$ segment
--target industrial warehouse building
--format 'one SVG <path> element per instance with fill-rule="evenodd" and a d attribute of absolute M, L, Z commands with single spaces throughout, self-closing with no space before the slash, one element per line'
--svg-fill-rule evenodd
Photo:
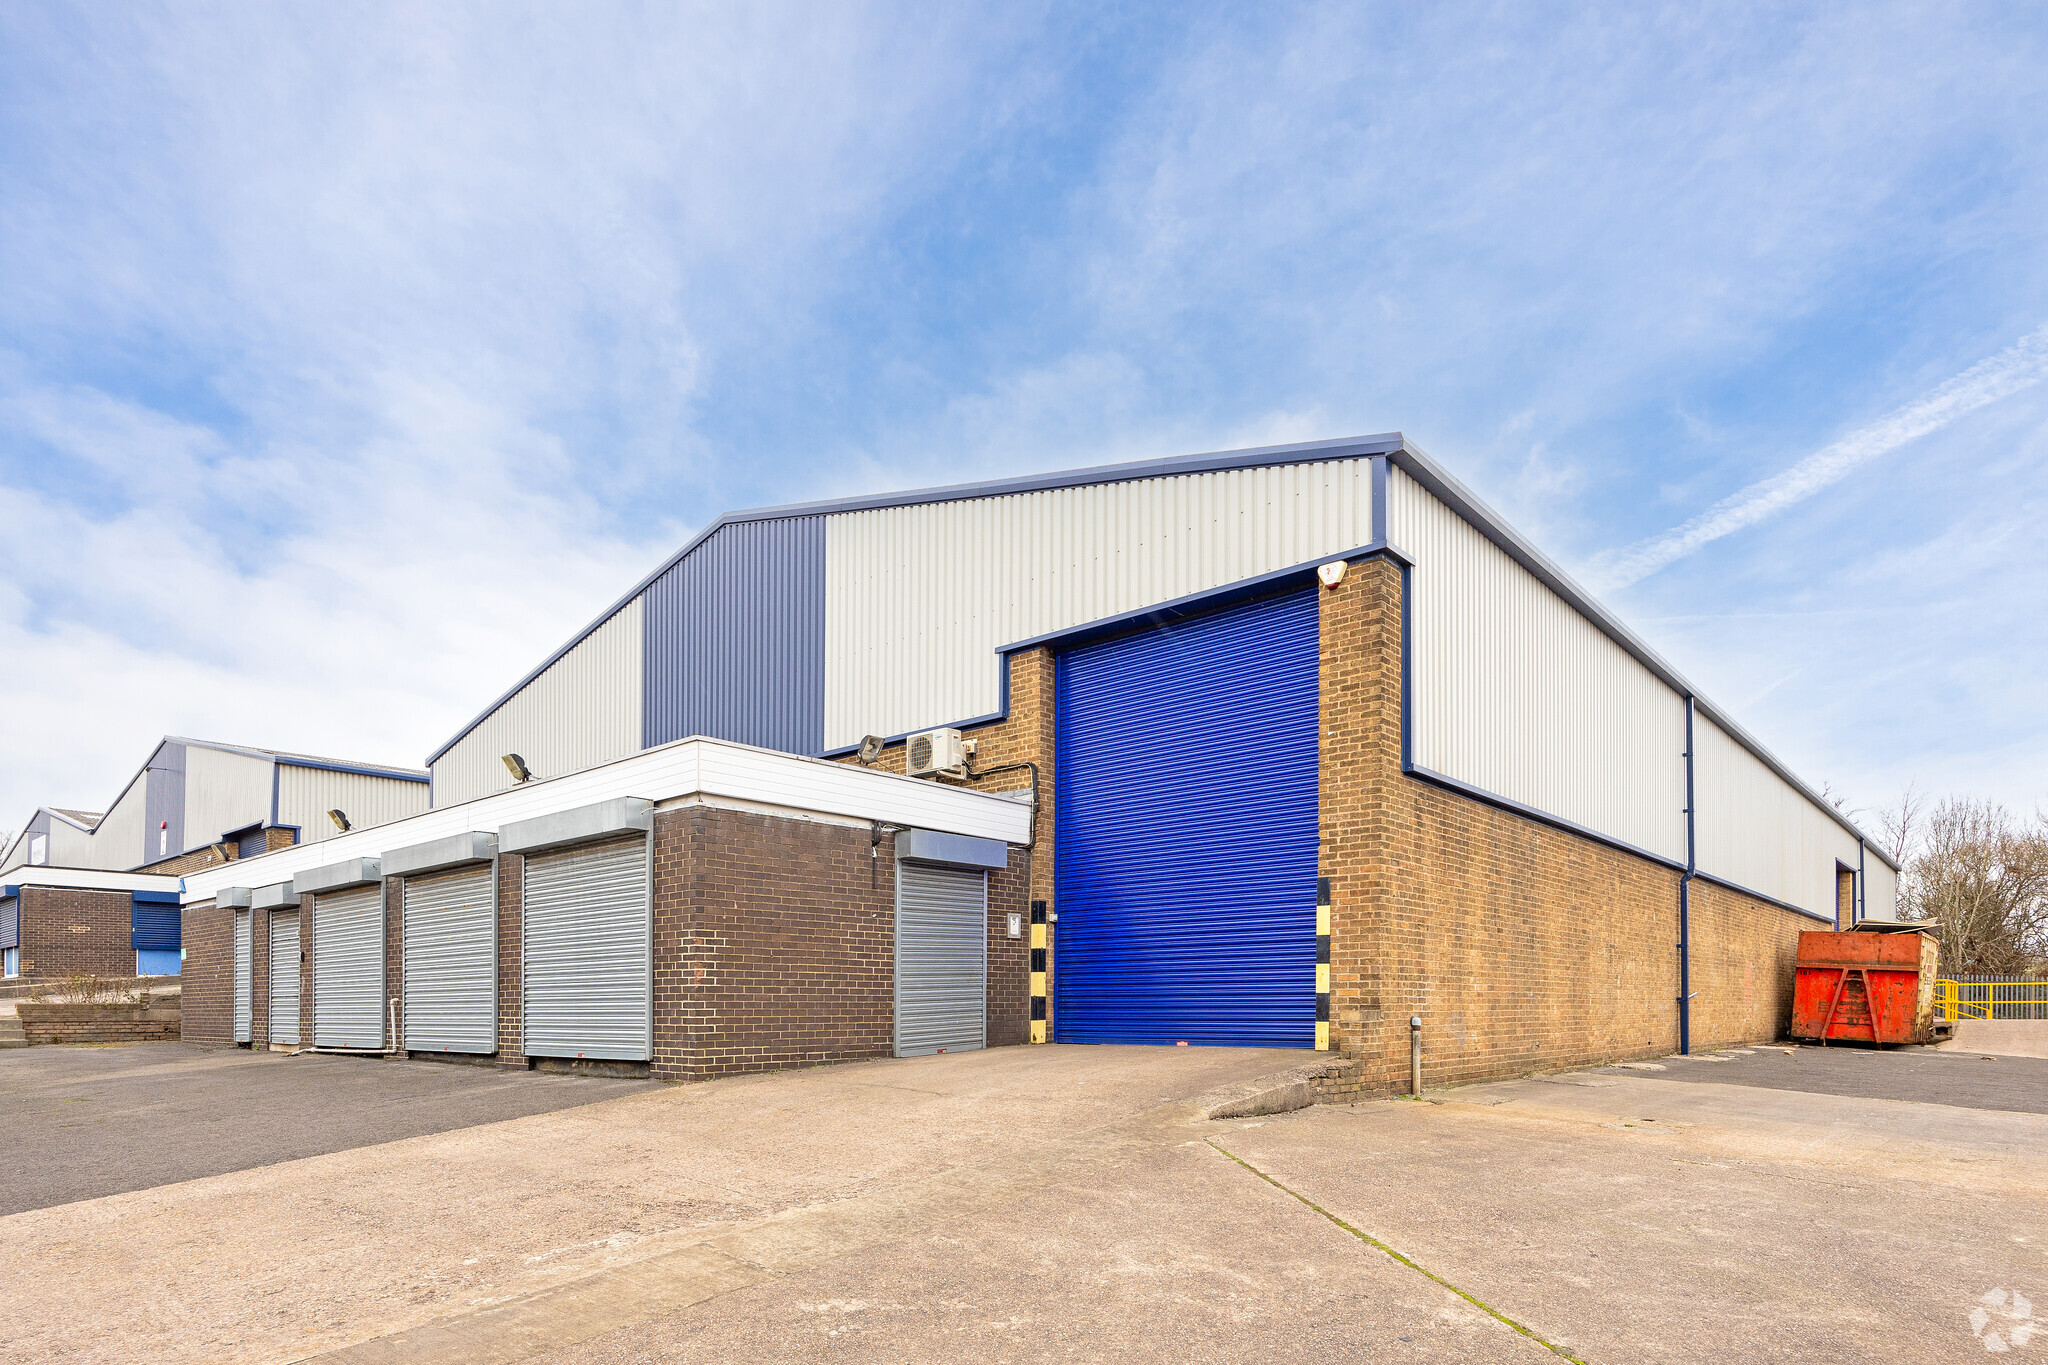
<path fill-rule="evenodd" d="M 1784 1024 L 1799 929 L 1893 914 L 1897 869 L 1846 819 L 1433 462 L 1396 435 L 1234 452 L 724 516 L 431 756 L 434 810 L 404 823 L 443 838 L 495 834 L 496 1054 L 643 1060 L 667 1076 L 912 1049 L 901 989 L 938 960 L 962 997 L 960 949 L 935 950 L 918 925 L 949 923 L 943 886 L 980 886 L 983 1041 L 1006 1040 L 1016 990 L 1035 1041 L 1274 1045 L 1335 1050 L 1356 1063 L 1331 1087 L 1384 1088 L 1405 1072 L 1409 1016 L 1423 1017 L 1434 1076 L 1457 1080 L 1774 1036 Z M 202 920 L 221 976 L 221 1030 L 256 1041 L 263 912 L 316 917 L 325 896 L 381 906 L 382 1048 L 411 1047 L 407 975 L 438 970 L 407 939 L 413 879 L 453 874 L 393 826 L 325 872 L 311 849 L 266 854 L 268 887 L 215 868 L 187 876 L 187 927 Z M 918 857 L 959 824 L 891 817 L 873 802 L 635 786 L 632 766 L 683 752 L 741 753 L 996 805 L 1022 828 L 972 833 L 1009 849 L 955 863 Z M 533 1010 L 557 990 L 586 1010 L 644 970 L 620 906 L 645 894 L 650 982 L 649 1042 L 572 1048 Z M 578 843 L 543 846 L 513 824 L 562 815 L 601 773 L 610 799 L 646 802 L 648 832 L 580 815 Z M 320 932 L 314 931 L 297 1031 L 319 1037 Z M 1024 983 L 1004 967 L 1010 913 L 1028 919 Z M 846 944 L 841 990 L 817 973 L 825 943 Z M 846 907 L 893 922 L 893 933 L 857 933 Z M 371 930 L 357 928 L 347 950 L 369 972 Z M 675 862 L 664 865 L 663 803 L 673 804 Z M 653 850 L 644 875 L 625 867 L 635 837 Z M 361 1044 L 372 1036 L 366 986 L 357 995 Z M 613 862 L 577 862 L 579 847 L 614 847 Z M 395 853 L 406 878 L 360 862 Z M 578 930 L 581 905 L 612 929 Z M 480 886 L 481 844 L 462 863 Z"/>
<path fill-rule="evenodd" d="M 425 772 L 176 737 L 165 737 L 102 814 L 45 807 L 38 810 L 0 859 L 0 944 L 7 977 L 47 980 L 73 976 L 172 976 L 180 974 L 179 874 L 280 848 L 325 839 L 352 825 L 378 823 L 427 809 L 429 777 Z"/>

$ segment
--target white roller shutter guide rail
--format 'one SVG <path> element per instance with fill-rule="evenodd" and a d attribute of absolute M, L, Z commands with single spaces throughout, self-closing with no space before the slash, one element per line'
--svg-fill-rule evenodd
<path fill-rule="evenodd" d="M 905 1057 L 983 1048 L 986 1040 L 986 882 L 982 872 L 905 862 L 898 864 L 895 989 L 895 1055 Z"/>
<path fill-rule="evenodd" d="M 251 915 L 247 910 L 235 911 L 234 926 L 233 1038 L 236 1043 L 252 1042 L 252 938 Z"/>
<path fill-rule="evenodd" d="M 403 1043 L 408 1050 L 486 1054 L 496 1051 L 496 920 L 491 867 L 486 865 L 408 878 L 403 885 Z"/>
<path fill-rule="evenodd" d="M 315 896 L 313 946 L 314 974 L 314 1043 L 315 1047 L 360 1051 L 380 1051 L 384 1045 L 385 933 L 381 886 L 374 884 Z"/>
<path fill-rule="evenodd" d="M 647 837 L 638 834 L 630 838 L 527 856 L 524 867 L 523 970 L 524 1052 L 530 1056 L 637 1061 L 651 1058 L 651 927 Z"/>
<path fill-rule="evenodd" d="M 270 918 L 270 964 L 268 1010 L 268 1039 L 269 1043 L 296 1046 L 300 1041 L 301 976 L 299 913 L 272 914 Z"/>

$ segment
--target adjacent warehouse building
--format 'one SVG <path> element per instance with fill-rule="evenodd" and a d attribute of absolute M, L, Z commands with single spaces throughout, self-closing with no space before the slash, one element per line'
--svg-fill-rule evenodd
<path fill-rule="evenodd" d="M 1215 454 L 723 516 L 431 756 L 436 808 L 488 798 L 528 774 L 570 775 L 698 735 L 843 761 L 870 735 L 869 760 L 900 772 L 916 757 L 935 783 L 985 791 L 1035 786 L 1040 799 L 1031 877 L 1033 1037 L 1058 1041 L 1257 1043 L 1336 1049 L 1356 1058 L 1355 1083 L 1372 1088 L 1405 1070 L 1408 1016 L 1422 1015 L 1438 1076 L 1471 1077 L 1775 1035 L 1788 1008 L 1794 938 L 1800 927 L 1893 915 L 1897 869 L 1860 831 L 1458 482 L 1398 435 Z"/>
<path fill-rule="evenodd" d="M 110 977 L 178 975 L 182 942 L 176 905 L 180 873 L 336 836 L 351 827 L 379 824 L 427 809 L 429 778 L 424 771 L 352 762 L 166 736 L 102 814 L 42 807 L 0 857 L 0 884 L 19 884 L 23 893 L 0 898 L 0 947 L 5 947 L 6 976 L 46 979 L 82 974 Z"/>
<path fill-rule="evenodd" d="M 878 1056 L 928 1054 L 1025 1040 L 1029 1025 L 1027 908 L 1032 810 L 1018 800 L 719 741 L 693 739 L 328 840 L 195 871 L 184 877 L 184 1036 L 190 1041 L 492 1061 L 500 1065 L 623 1070 L 675 1080 Z"/>

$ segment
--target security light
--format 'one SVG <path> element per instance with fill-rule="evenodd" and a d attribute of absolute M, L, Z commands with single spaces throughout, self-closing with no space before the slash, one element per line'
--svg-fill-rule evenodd
<path fill-rule="evenodd" d="M 229 846 L 224 840 L 211 846 L 211 850 L 217 859 L 223 863 L 231 859 Z"/>
<path fill-rule="evenodd" d="M 338 809 L 332 809 L 327 812 L 330 819 L 340 832 L 348 832 L 352 827 L 351 823 L 345 813 Z"/>
<path fill-rule="evenodd" d="M 881 736 L 871 734 L 863 737 L 858 749 L 857 758 L 861 764 L 870 766 L 877 762 L 882 752 L 885 742 Z"/>
<path fill-rule="evenodd" d="M 509 753 L 502 756 L 502 761 L 511 774 L 516 784 L 531 780 L 533 774 L 523 758 L 518 753 Z"/>

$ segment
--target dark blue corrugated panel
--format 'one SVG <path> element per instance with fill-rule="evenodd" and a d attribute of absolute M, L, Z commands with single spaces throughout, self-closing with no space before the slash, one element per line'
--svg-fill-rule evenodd
<path fill-rule="evenodd" d="M 647 587 L 643 608 L 645 674 L 643 744 L 651 746 L 698 734 L 809 755 L 822 749 L 824 660 L 825 518 L 814 516 L 727 524 Z"/>
<path fill-rule="evenodd" d="M 0 899 L 0 950 L 12 949 L 19 946 L 19 903 L 17 898 L 10 897 L 5 899 Z"/>
<path fill-rule="evenodd" d="M 180 910 L 178 905 L 137 901 L 133 903 L 132 926 L 132 947 L 137 950 L 175 950 L 181 946 Z"/>
<path fill-rule="evenodd" d="M 259 856 L 267 851 L 265 831 L 260 827 L 254 827 L 233 836 L 237 842 L 237 852 L 239 857 L 244 858 Z"/>
<path fill-rule="evenodd" d="M 1313 588 L 1063 654 L 1058 659 L 1055 692 L 1055 859 L 1054 1036 L 1060 1042 L 1314 1047 L 1318 845 L 1318 607 Z"/>

